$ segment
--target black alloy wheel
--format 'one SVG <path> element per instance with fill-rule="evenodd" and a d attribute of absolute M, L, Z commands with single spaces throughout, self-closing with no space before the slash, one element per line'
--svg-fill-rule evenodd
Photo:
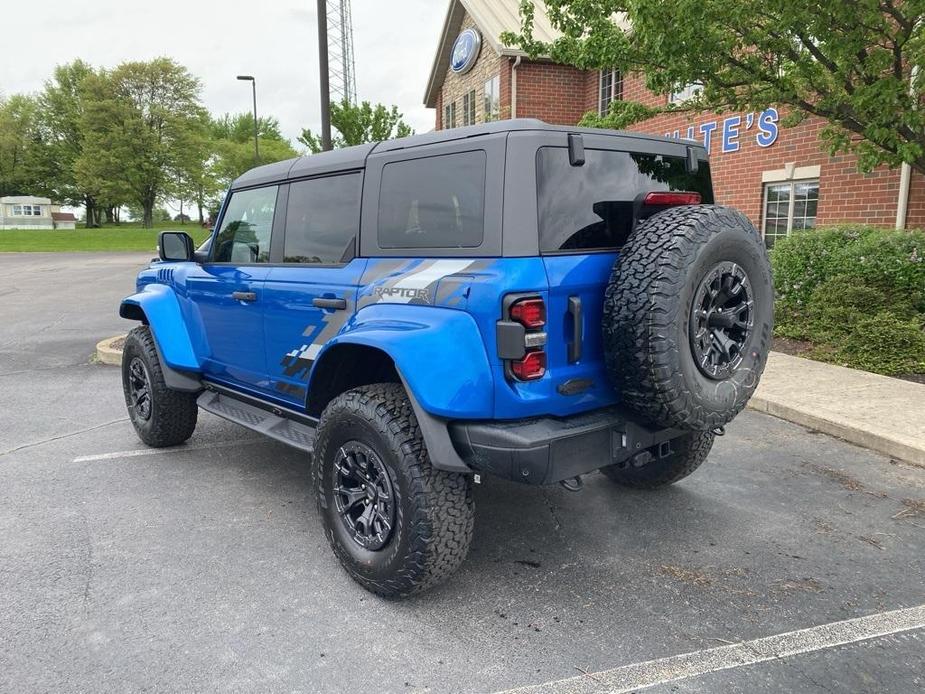
<path fill-rule="evenodd" d="M 742 362 L 747 344 L 754 325 L 753 294 L 749 279 L 744 269 L 734 262 L 723 262 L 714 266 L 706 275 L 696 291 L 692 305 L 690 325 L 690 340 L 694 358 L 700 371 L 709 378 L 716 380 L 728 379 Z"/>
<path fill-rule="evenodd" d="M 336 508 L 342 522 L 353 539 L 360 547 L 370 551 L 380 550 L 388 543 L 395 525 L 395 496 L 389 475 L 381 460 L 369 446 L 357 441 L 350 441 L 339 447 L 334 464 L 334 497 Z"/>
<path fill-rule="evenodd" d="M 148 421 L 152 413 L 152 405 L 150 379 L 147 368 L 140 357 L 134 357 L 129 364 L 128 385 L 130 397 L 130 405 L 140 421 Z"/>

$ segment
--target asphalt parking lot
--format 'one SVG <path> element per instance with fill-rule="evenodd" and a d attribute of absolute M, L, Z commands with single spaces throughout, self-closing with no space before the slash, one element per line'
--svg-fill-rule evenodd
<path fill-rule="evenodd" d="M 125 416 L 118 369 L 90 363 L 95 342 L 129 327 L 117 315 L 118 299 L 129 293 L 144 256 L 118 254 L 0 255 L 0 691 L 182 690 L 339 692 L 494 691 L 539 684 L 549 692 L 631 690 L 653 683 L 652 692 L 917 691 L 925 684 L 925 471 L 750 411 L 734 421 L 701 471 L 675 487 L 654 494 L 621 490 L 594 474 L 577 495 L 558 487 L 530 488 L 488 479 L 476 489 L 476 533 L 469 560 L 448 584 L 406 602 L 387 602 L 369 595 L 345 577 L 323 539 L 311 494 L 306 456 L 206 414 L 186 447 L 154 453 L 142 447 Z M 759 639 L 815 627 L 807 636 L 781 637 L 769 657 L 731 655 L 723 647 L 753 641 L 739 651 L 762 654 Z"/>

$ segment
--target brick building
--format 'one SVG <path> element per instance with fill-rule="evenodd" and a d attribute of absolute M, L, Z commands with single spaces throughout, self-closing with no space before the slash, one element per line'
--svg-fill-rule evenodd
<path fill-rule="evenodd" d="M 829 156 L 821 150 L 818 135 L 825 123 L 813 117 L 790 129 L 779 125 L 783 113 L 772 107 L 762 113 L 693 114 L 683 113 L 663 114 L 633 126 L 632 130 L 699 140 L 709 148 L 717 203 L 738 207 L 749 216 L 770 243 L 794 229 L 846 221 L 867 223 L 885 227 L 925 228 L 925 176 L 907 173 L 908 192 L 903 191 L 903 171 L 882 167 L 868 174 L 858 173 L 853 155 Z M 617 71 L 585 71 L 546 60 L 531 61 L 521 51 L 500 45 L 501 32 L 519 30 L 518 0 L 451 0 L 425 95 L 425 106 L 436 109 L 436 129 L 458 127 L 500 118 L 538 118 L 554 124 L 576 124 L 587 111 L 605 112 L 612 99 L 626 99 L 656 106 L 690 97 L 689 89 L 673 95 L 656 95 L 647 90 L 641 75 L 622 75 Z M 553 41 L 558 35 L 545 16 L 540 0 L 534 0 L 537 7 L 534 35 L 539 41 Z"/>

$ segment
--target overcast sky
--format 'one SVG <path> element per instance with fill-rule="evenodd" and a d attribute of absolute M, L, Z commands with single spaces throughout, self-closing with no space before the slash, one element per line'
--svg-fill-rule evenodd
<path fill-rule="evenodd" d="M 294 141 L 304 126 L 318 131 L 319 110 L 316 0 L 262 0 L 246 2 L 239 0 L 93 0 L 89 3 L 72 0 L 12 0 L 3 4 L 3 57 L 0 61 L 0 94 L 38 91 L 56 66 L 79 57 L 96 66 L 112 67 L 124 61 L 168 56 L 180 62 L 203 82 L 202 98 L 206 107 L 215 114 L 251 110 L 250 85 L 235 80 L 237 74 L 253 74 L 257 79 L 258 113 L 278 117 L 285 135 Z M 397 105 L 416 132 L 426 132 L 434 127 L 434 113 L 423 106 L 423 96 L 449 0 L 352 0 L 358 94 L 360 99 Z"/>

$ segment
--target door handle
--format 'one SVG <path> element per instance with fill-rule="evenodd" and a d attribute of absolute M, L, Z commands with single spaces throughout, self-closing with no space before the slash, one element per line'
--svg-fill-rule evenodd
<path fill-rule="evenodd" d="M 572 340 L 568 345 L 568 359 L 569 363 L 575 363 L 581 360 L 583 336 L 583 320 L 582 313 L 581 298 L 577 296 L 570 296 L 568 299 L 568 312 L 571 316 L 573 325 L 573 331 Z"/>
<path fill-rule="evenodd" d="M 326 309 L 345 310 L 347 306 L 347 301 L 343 298 L 314 297 L 312 301 L 313 306 Z"/>
<path fill-rule="evenodd" d="M 254 302 L 257 300 L 257 296 L 255 292 L 234 291 L 231 296 L 235 300 L 247 302 Z"/>

